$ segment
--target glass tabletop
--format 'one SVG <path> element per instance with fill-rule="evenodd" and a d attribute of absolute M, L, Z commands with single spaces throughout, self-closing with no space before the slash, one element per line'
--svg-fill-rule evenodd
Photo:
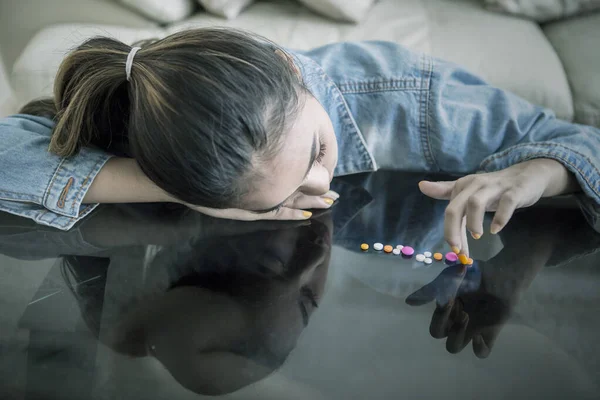
<path fill-rule="evenodd" d="M 412 246 L 417 253 L 450 251 L 443 239 L 444 202 L 429 199 L 418 192 L 417 184 L 424 176 L 383 171 L 334 180 L 332 188 L 342 195 L 330 211 L 316 212 L 311 222 L 245 222 L 214 219 L 171 205 L 105 206 L 67 233 L 0 212 L 0 399 L 195 399 L 219 396 L 225 399 L 542 399 L 599 399 L 600 365 L 600 236 L 589 227 L 576 206 L 567 198 L 517 212 L 508 226 L 498 235 L 487 234 L 469 243 L 473 265 L 469 267 L 441 260 L 426 264 L 409 257 L 372 250 L 373 243 Z M 366 253 L 359 248 L 363 242 L 372 246 Z"/>

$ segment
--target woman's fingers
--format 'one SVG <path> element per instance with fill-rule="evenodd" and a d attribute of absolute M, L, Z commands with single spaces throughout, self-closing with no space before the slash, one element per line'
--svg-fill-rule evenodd
<path fill-rule="evenodd" d="M 469 231 L 474 239 L 478 240 L 483 234 L 483 223 L 486 211 L 491 210 L 492 206 L 496 203 L 501 192 L 500 188 L 496 186 L 487 186 L 476 192 L 467 200 L 466 218 L 467 222 L 466 227 Z"/>
<path fill-rule="evenodd" d="M 446 181 L 438 182 L 424 181 L 420 181 L 419 184 L 419 188 L 422 193 L 429 197 L 440 200 L 450 200 L 456 181 Z"/>
<path fill-rule="evenodd" d="M 504 192 L 500 198 L 496 212 L 492 221 L 490 230 L 492 234 L 496 234 L 505 227 L 517 208 L 521 205 L 520 197 L 516 190 L 509 190 Z"/>
<path fill-rule="evenodd" d="M 339 194 L 333 191 L 328 191 L 327 193 L 321 196 L 315 196 L 301 195 L 297 196 L 292 200 L 290 202 L 286 202 L 285 207 L 293 209 L 325 209 L 331 207 L 335 201 L 339 198 Z"/>
<path fill-rule="evenodd" d="M 466 241 L 466 236 L 464 220 L 468 200 L 474 193 L 477 189 L 476 185 L 475 186 L 467 187 L 459 193 L 455 194 L 453 200 L 451 200 L 447 207 L 445 212 L 444 235 L 447 242 L 451 247 L 454 252 L 458 252 L 462 250 Z"/>

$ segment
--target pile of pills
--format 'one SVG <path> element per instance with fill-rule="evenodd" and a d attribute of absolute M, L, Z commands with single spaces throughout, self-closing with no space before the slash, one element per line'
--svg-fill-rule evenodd
<path fill-rule="evenodd" d="M 453 252 L 448 252 L 445 256 L 441 253 L 437 252 L 433 254 L 429 251 L 426 251 L 422 253 L 416 254 L 415 258 L 417 262 L 422 262 L 428 265 L 432 264 L 434 260 L 439 262 L 445 259 L 447 263 L 452 264 L 459 262 L 464 265 L 472 265 L 474 260 L 463 254 L 457 254 Z M 373 244 L 373 249 L 378 252 L 384 251 L 387 254 L 401 255 L 410 259 L 415 253 L 415 249 L 409 246 L 398 245 L 395 247 L 377 242 Z M 368 243 L 362 243 L 360 247 L 363 252 L 367 252 L 370 247 Z"/>

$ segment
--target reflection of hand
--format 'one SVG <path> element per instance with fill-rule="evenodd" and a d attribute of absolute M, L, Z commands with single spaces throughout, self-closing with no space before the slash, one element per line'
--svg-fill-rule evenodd
<path fill-rule="evenodd" d="M 451 353 L 457 353 L 463 350 L 472 340 L 474 353 L 477 357 L 484 358 L 488 357 L 498 335 L 511 312 L 512 302 L 497 297 L 487 292 L 481 278 L 481 273 L 477 265 L 469 268 L 461 265 L 456 265 L 444 269 L 437 278 L 412 294 L 406 300 L 407 304 L 414 306 L 424 305 L 436 299 L 436 308 L 433 313 L 430 326 L 430 333 L 432 337 L 439 339 L 446 338 L 446 350 Z"/>
<path fill-rule="evenodd" d="M 274 221 L 270 220 L 250 221 L 231 220 L 215 218 L 199 213 L 194 213 L 184 208 L 166 213 L 165 206 L 125 205 L 118 206 L 107 206 L 97 212 L 82 223 L 79 229 L 87 243 L 101 248 L 120 247 L 131 245 L 145 245 L 150 244 L 165 245 L 194 237 L 199 238 L 204 237 L 225 236 L 245 234 L 259 231 L 289 229 L 311 223 L 308 221 Z"/>
<path fill-rule="evenodd" d="M 503 229 L 511 218 L 516 209 L 530 206 L 539 201 L 541 197 L 550 197 L 576 190 L 576 183 L 573 176 L 558 162 L 550 159 L 533 159 L 496 172 L 470 175 L 455 181 L 443 182 L 420 182 L 420 190 L 426 195 L 436 199 L 451 200 L 446 210 L 445 225 L 445 239 L 452 246 L 463 250 L 465 244 L 463 240 L 466 220 L 466 228 L 477 238 L 483 235 L 483 223 L 485 211 L 494 211 L 495 215 L 491 225 L 491 232 L 496 233 Z"/>

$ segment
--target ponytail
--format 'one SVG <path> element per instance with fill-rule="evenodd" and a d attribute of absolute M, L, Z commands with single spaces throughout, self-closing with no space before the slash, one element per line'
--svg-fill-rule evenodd
<path fill-rule="evenodd" d="M 127 122 L 129 114 L 129 99 L 125 68 L 125 64 L 130 47 L 116 40 L 108 38 L 95 38 L 87 41 L 66 57 L 59 69 L 54 86 L 55 105 L 57 110 L 55 127 L 50 144 L 50 151 L 64 157 L 73 156 L 82 146 L 95 145 L 106 149 L 127 143 Z"/>

